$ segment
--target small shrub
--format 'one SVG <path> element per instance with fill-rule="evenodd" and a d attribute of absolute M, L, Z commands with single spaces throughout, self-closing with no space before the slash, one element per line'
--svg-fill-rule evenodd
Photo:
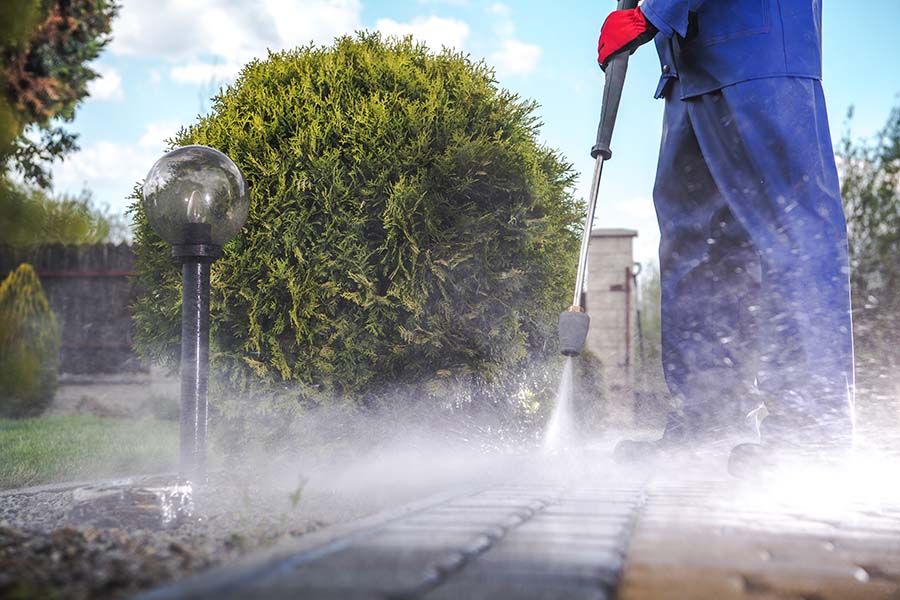
<path fill-rule="evenodd" d="M 37 275 L 29 264 L 22 263 L 0 286 L 0 417 L 18 418 L 39 415 L 51 404 L 56 388 L 60 341 L 60 334 L 55 316 L 51 310 Z"/>
<path fill-rule="evenodd" d="M 247 224 L 212 269 L 212 331 L 214 368 L 230 388 L 250 393 L 225 410 L 251 406 L 256 413 L 277 414 L 271 398 L 285 398 L 289 405 L 331 403 L 346 397 L 366 406 L 408 398 L 423 402 L 445 399 L 465 387 L 470 404 L 507 401 L 517 389 L 497 383 L 514 380 L 527 364 L 556 355 L 556 320 L 570 293 L 578 247 L 579 206 L 572 196 L 573 171 L 556 152 L 539 144 L 536 105 L 498 87 L 490 67 L 448 50 L 436 55 L 409 39 L 384 41 L 376 33 L 338 39 L 332 47 L 308 47 L 272 54 L 245 67 L 235 84 L 215 98 L 212 112 L 176 136 L 175 145 L 204 144 L 226 152 L 247 176 L 252 202 Z M 178 355 L 180 279 L 167 247 L 149 227 L 137 195 L 134 211 L 138 283 L 146 293 L 136 301 L 136 345 L 147 358 L 172 364 Z M 505 392 L 489 397 L 485 390 L 501 387 Z"/>

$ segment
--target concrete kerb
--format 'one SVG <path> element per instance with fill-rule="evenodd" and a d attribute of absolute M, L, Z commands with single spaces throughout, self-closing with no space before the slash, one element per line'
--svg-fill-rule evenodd
<path fill-rule="evenodd" d="M 160 481 L 174 481 L 178 476 L 174 473 L 161 473 L 157 474 L 142 475 L 102 480 L 63 482 L 16 488 L 12 488 L 0 490 L 0 497 L 17 496 L 26 496 L 47 493 L 60 493 L 82 488 L 97 487 L 120 487 L 137 486 Z"/>
<path fill-rule="evenodd" d="M 233 592 L 238 587 L 338 552 L 356 542 L 376 534 L 386 526 L 439 505 L 476 494 L 487 489 L 486 484 L 459 488 L 353 521 L 325 528 L 253 553 L 235 562 L 137 596 L 137 600 L 165 600 L 181 598 L 215 598 L 226 592 Z"/>

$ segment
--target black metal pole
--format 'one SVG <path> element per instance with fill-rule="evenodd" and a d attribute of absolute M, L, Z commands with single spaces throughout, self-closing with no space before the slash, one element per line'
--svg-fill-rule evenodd
<path fill-rule="evenodd" d="M 209 302 L 210 262 L 185 261 L 182 266 L 183 295 L 182 300 L 181 381 L 181 439 L 180 462 L 181 476 L 191 481 L 199 481 L 205 478 L 208 408 L 209 328 Z"/>
<path fill-rule="evenodd" d="M 185 244 L 173 246 L 173 255 L 182 261 L 182 284 L 181 392 L 180 449 L 180 477 L 196 484 L 206 483 L 207 473 L 208 381 L 209 377 L 209 315 L 210 293 L 210 265 L 219 256 L 219 248 L 211 243 L 211 230 L 208 224 L 190 224 L 185 227 L 184 236 Z"/>

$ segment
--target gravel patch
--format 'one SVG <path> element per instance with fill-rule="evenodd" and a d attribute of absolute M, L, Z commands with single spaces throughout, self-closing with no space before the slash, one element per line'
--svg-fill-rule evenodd
<path fill-rule="evenodd" d="M 310 503 L 300 486 L 290 494 L 282 490 L 258 490 L 245 481 L 220 475 L 212 478 L 210 487 L 193 495 L 193 514 L 181 514 L 173 519 L 161 518 L 159 503 L 153 503 L 151 490 L 177 483 L 171 478 L 141 478 L 127 482 L 0 494 L 0 598 L 122 598 L 207 568 L 227 563 L 253 550 L 321 528 L 328 523 L 320 519 L 322 511 L 314 508 L 322 499 Z M 329 516 L 331 523 L 360 515 L 350 507 L 342 513 L 334 509 Z"/>

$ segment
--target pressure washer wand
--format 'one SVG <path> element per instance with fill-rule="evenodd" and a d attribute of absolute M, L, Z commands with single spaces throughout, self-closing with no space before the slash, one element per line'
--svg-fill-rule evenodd
<path fill-rule="evenodd" d="M 588 250 L 604 162 L 611 158 L 610 143 L 626 75 L 629 55 L 626 51 L 611 58 L 605 72 L 606 78 L 603 92 L 600 121 L 598 127 L 596 141 L 591 150 L 591 156 L 596 160 L 591 186 L 577 270 L 575 291 L 572 306 L 560 315 L 559 326 L 560 351 L 565 356 L 575 356 L 580 354 L 586 341 L 590 320 L 583 305 L 582 296 L 586 276 Z M 632 9 L 637 6 L 639 0 L 618 0 L 618 10 Z"/>

